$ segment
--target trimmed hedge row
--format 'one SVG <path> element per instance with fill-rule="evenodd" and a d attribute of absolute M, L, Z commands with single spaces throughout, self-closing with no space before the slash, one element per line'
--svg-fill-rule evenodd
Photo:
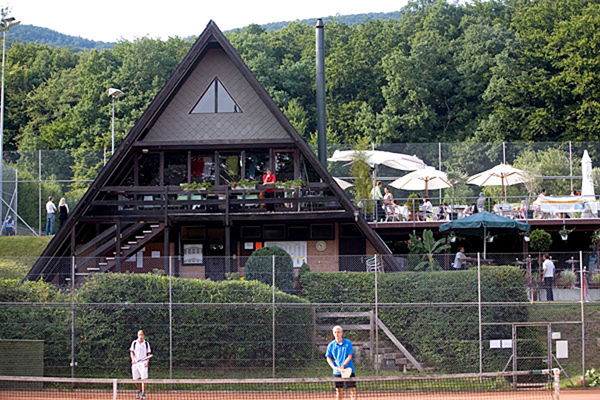
<path fill-rule="evenodd" d="M 478 331 L 478 309 L 476 305 L 427 306 L 427 303 L 477 303 L 477 270 L 451 271 L 408 273 L 386 273 L 378 276 L 378 303 L 422 303 L 417 306 L 381 306 L 379 314 L 380 318 L 417 359 L 440 370 L 457 371 L 478 370 L 479 354 Z M 375 303 L 374 273 L 311 273 L 302 276 L 303 296 L 312 303 Z M 482 302 L 527 302 L 527 297 L 524 273 L 515 267 L 487 267 L 482 269 Z M 504 322 L 527 321 L 526 307 L 508 306 L 484 307 L 482 317 L 484 322 Z M 485 349 L 484 360 L 487 370 L 501 370 L 510 356 L 510 351 Z M 486 327 L 483 332 L 485 339 L 510 339 L 512 330 L 508 327 Z"/>
<path fill-rule="evenodd" d="M 270 365 L 272 357 L 272 288 L 257 281 L 213 281 L 172 278 L 173 364 L 176 368 L 193 369 Z M 130 365 L 128 349 L 138 329 L 144 330 L 155 354 L 153 361 L 154 368 L 168 368 L 169 361 L 169 277 L 149 274 L 98 274 L 90 278 L 76 293 L 76 356 L 79 374 L 85 375 L 88 369 L 97 376 L 100 368 L 108 374 L 126 375 Z M 63 295 L 51 285 L 40 282 L 20 282 L 0 280 L 0 299 L 5 302 L 63 302 L 68 304 L 61 306 L 24 307 L 0 307 L 0 337 L 15 339 L 41 339 L 45 341 L 47 367 L 68 367 L 71 354 L 71 322 L 70 295 Z M 312 321 L 310 308 L 277 306 L 276 311 L 276 359 L 280 365 L 288 360 L 311 358 Z M 305 303 L 303 299 L 277 291 L 275 300 L 279 303 Z M 293 344 L 289 338 L 291 329 L 294 333 Z"/>
<path fill-rule="evenodd" d="M 9 306 L 3 304 L 0 308 L 0 339 L 16 339 L 45 340 L 44 350 L 46 362 L 50 365 L 59 365 L 68 366 L 70 361 L 71 309 L 67 306 Z M 37 282 L 22 282 L 12 279 L 0 279 L 0 303 L 62 303 L 70 301 L 70 297 L 57 290 L 55 286 L 41 281 Z"/>

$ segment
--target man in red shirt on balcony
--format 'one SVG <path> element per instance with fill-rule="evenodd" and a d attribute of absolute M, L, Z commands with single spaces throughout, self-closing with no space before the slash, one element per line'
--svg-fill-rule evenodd
<path fill-rule="evenodd" d="M 267 198 L 274 198 L 274 182 L 276 182 L 276 178 L 271 169 L 267 168 L 265 173 L 263 177 L 263 185 L 268 185 L 264 192 L 264 196 L 267 200 Z M 267 211 L 275 211 L 275 203 L 267 203 L 266 206 Z"/>

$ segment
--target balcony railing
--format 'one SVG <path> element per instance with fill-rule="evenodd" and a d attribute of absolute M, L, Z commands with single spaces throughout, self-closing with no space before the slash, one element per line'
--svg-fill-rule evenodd
<path fill-rule="evenodd" d="M 482 207 L 477 205 L 479 197 L 445 198 L 430 198 L 433 207 L 428 211 L 421 198 L 397 198 L 384 200 L 362 199 L 355 202 L 366 221 L 379 223 L 400 222 L 420 223 L 425 222 L 445 222 L 462 218 L 484 210 L 502 216 L 527 222 L 531 220 L 558 220 L 563 221 L 573 219 L 599 219 L 598 197 L 583 197 L 586 202 L 581 204 L 581 210 L 573 211 L 551 211 L 541 206 L 537 197 L 527 196 L 507 196 L 505 197 L 486 197 Z"/>
<path fill-rule="evenodd" d="M 336 196 L 328 189 L 327 185 L 320 183 L 311 183 L 304 187 L 293 189 L 274 189 L 274 197 L 265 198 L 264 193 L 265 189 L 272 189 L 259 184 L 256 188 L 244 189 L 232 189 L 228 186 L 214 186 L 209 190 L 204 189 L 189 191 L 185 191 L 178 186 L 156 187 L 106 187 L 101 190 L 105 193 L 103 198 L 92 201 L 91 205 L 96 208 L 94 215 L 163 215 L 166 209 L 170 215 L 179 214 L 240 214 L 245 213 L 256 214 L 271 211 L 287 213 L 299 213 L 333 211 L 341 211 L 341 206 Z"/>

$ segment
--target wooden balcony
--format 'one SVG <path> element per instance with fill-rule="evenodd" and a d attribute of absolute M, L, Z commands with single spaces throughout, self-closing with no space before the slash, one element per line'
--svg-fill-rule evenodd
<path fill-rule="evenodd" d="M 262 185 L 250 190 L 232 189 L 228 186 L 213 186 L 210 191 L 204 190 L 184 191 L 179 186 L 156 187 L 104 187 L 99 198 L 92 201 L 90 205 L 94 210 L 82 219 L 90 221 L 106 220 L 107 216 L 125 219 L 132 218 L 162 219 L 166 217 L 178 219 L 187 217 L 202 216 L 208 218 L 220 219 L 224 217 L 238 219 L 254 219 L 268 216 L 272 219 L 290 218 L 290 214 L 294 214 L 294 218 L 314 218 L 315 214 L 352 215 L 343 209 L 337 198 L 329 189 L 327 185 L 320 183 L 314 183 L 302 188 L 290 190 L 275 189 L 275 198 L 263 198 L 261 194 L 265 189 Z M 275 204 L 275 211 L 267 211 L 267 204 Z"/>

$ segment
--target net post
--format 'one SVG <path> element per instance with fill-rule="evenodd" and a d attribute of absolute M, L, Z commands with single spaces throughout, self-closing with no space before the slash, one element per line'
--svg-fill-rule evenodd
<path fill-rule="evenodd" d="M 482 314 L 481 277 L 481 255 L 478 251 L 477 256 L 477 269 L 478 291 L 478 319 L 479 341 L 479 373 L 482 374 L 483 372 L 483 354 L 482 331 Z M 480 385 L 482 385 L 482 380 L 480 376 Z"/>
<path fill-rule="evenodd" d="M 173 313 L 172 290 L 172 279 L 173 275 L 172 266 L 173 257 L 169 256 L 168 262 L 169 272 L 169 379 L 173 379 Z"/>
<path fill-rule="evenodd" d="M 581 344 L 582 366 L 582 382 L 585 387 L 585 327 L 584 296 L 584 285 L 585 285 L 583 273 L 583 253 L 581 250 L 579 253 L 580 258 L 579 262 L 580 268 L 580 297 L 581 319 Z"/>
<path fill-rule="evenodd" d="M 272 255 L 272 377 L 275 378 L 276 366 L 276 343 L 275 320 L 275 305 L 276 299 L 275 286 L 276 282 L 275 271 L 275 261 L 276 263 L 275 255 Z"/>
<path fill-rule="evenodd" d="M 560 400 L 560 375 L 561 371 L 559 368 L 555 368 L 552 370 L 553 374 L 553 381 L 554 385 L 553 390 L 553 400 Z"/>
<path fill-rule="evenodd" d="M 116 379 L 112 379 L 112 398 L 113 400 L 117 400 L 118 386 L 118 380 Z"/>

